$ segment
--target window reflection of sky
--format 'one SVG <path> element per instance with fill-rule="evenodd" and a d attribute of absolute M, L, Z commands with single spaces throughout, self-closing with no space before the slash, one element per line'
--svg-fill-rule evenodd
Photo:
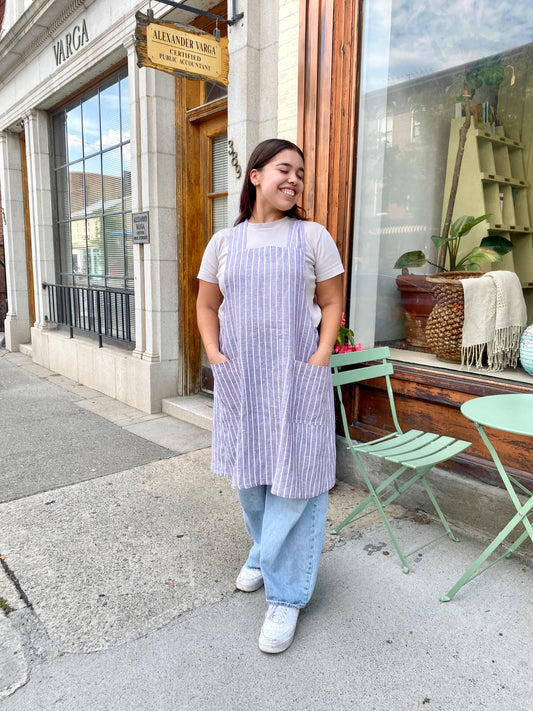
<path fill-rule="evenodd" d="M 529 0 L 448 0 L 365 0 L 366 33 L 364 42 L 365 66 L 363 85 L 365 91 L 371 91 L 383 87 L 387 75 L 389 85 L 441 71 L 529 43 L 533 37 L 533 3 Z"/>
<path fill-rule="evenodd" d="M 90 98 L 82 103 L 83 123 L 83 132 L 84 154 L 87 156 L 100 151 L 100 127 L 99 106 L 98 95 Z"/>
<path fill-rule="evenodd" d="M 116 83 L 68 111 L 67 122 L 68 162 L 71 163 L 78 160 L 110 149 L 130 140 L 128 88 L 127 77 L 120 81 L 120 86 Z M 120 164 L 116 162 L 107 164 L 106 174 L 117 176 L 121 174 Z"/>
<path fill-rule="evenodd" d="M 71 162 L 78 160 L 82 157 L 81 118 L 81 106 L 76 106 L 67 113 L 68 161 Z"/>

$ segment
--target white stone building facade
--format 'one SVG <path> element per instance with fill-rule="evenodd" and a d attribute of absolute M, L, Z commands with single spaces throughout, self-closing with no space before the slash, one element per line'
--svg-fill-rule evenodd
<path fill-rule="evenodd" d="M 176 117 L 176 78 L 168 73 L 138 66 L 134 42 L 135 12 L 152 10 L 155 18 L 190 24 L 197 16 L 159 2 L 132 3 L 121 0 L 111 3 L 100 0 L 7 0 L 0 39 L 0 183 L 5 223 L 6 270 L 9 307 L 5 323 L 6 348 L 14 352 L 30 344 L 33 361 L 149 413 L 159 411 L 163 398 L 189 393 L 183 375 L 181 341 L 191 333 L 183 327 L 184 312 L 180 299 L 180 245 L 182 224 L 177 201 L 185 175 L 176 158 L 185 140 Z M 150 243 L 131 245 L 130 271 L 123 280 L 134 292 L 134 337 L 128 345 L 104 341 L 102 348 L 94 335 L 65 329 L 52 323 L 47 290 L 42 286 L 62 283 L 61 222 L 58 216 L 57 148 L 53 134 L 55 113 L 116 75 L 122 77 L 129 102 L 122 119 L 124 144 L 130 157 L 127 209 L 123 213 L 124 226 L 132 213 L 149 212 Z M 230 70 L 226 110 L 227 132 L 242 168 L 257 141 L 277 135 L 296 141 L 297 121 L 298 33 L 299 1 L 228 0 L 226 17 L 243 16 L 228 28 Z M 242 181 L 227 159 L 227 223 L 234 221 Z M 221 2 L 198 0 L 193 5 L 208 12 L 221 7 Z M 89 168 L 84 166 L 85 196 L 88 192 Z"/>

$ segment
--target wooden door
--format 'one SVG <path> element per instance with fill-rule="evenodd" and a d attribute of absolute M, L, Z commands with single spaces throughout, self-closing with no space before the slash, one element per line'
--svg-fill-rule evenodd
<path fill-rule="evenodd" d="M 177 81 L 176 109 L 177 113 L 176 120 L 179 137 L 179 146 L 177 171 L 178 179 L 178 231 L 179 306 L 180 328 L 180 357 L 178 367 L 178 391 L 181 396 L 195 393 L 202 389 L 208 392 L 212 391 L 212 373 L 201 344 L 196 321 L 196 300 L 198 289 L 197 275 L 204 250 L 212 234 L 227 225 L 227 101 L 225 97 L 203 103 L 209 87 L 202 82 L 194 82 L 185 79 Z"/>
<path fill-rule="evenodd" d="M 213 234 L 217 231 L 228 226 L 227 201 L 227 115 L 220 115 L 202 123 L 200 130 L 201 182 L 205 206 L 204 217 L 203 243 L 204 249 Z M 200 360 L 201 378 L 200 383 L 201 389 L 207 392 L 213 392 L 213 375 L 205 351 L 202 345 Z"/>

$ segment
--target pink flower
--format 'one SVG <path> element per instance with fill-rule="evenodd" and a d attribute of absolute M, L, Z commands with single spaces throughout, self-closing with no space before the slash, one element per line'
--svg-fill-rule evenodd
<path fill-rule="evenodd" d="M 341 324 L 339 328 L 336 341 L 336 345 L 334 347 L 334 353 L 347 353 L 347 352 L 363 350 L 362 343 L 354 344 L 354 334 L 352 330 L 346 326 L 346 321 L 345 314 L 343 311 L 341 320 Z"/>
<path fill-rule="evenodd" d="M 344 353 L 363 350 L 363 347 L 361 343 L 360 343 L 352 345 L 348 344 L 346 344 L 339 346 L 340 345 L 335 346 L 335 353 Z"/>

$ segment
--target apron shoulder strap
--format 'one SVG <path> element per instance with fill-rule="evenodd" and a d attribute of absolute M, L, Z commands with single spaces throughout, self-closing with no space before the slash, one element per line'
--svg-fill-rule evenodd
<path fill-rule="evenodd" d="M 289 226 L 289 232 L 287 244 L 288 247 L 299 248 L 305 250 L 305 235 L 303 225 L 303 221 L 297 218 L 292 218 L 291 222 Z"/>
<path fill-rule="evenodd" d="M 248 220 L 245 221 L 233 227 L 230 232 L 229 239 L 228 249 L 228 253 L 234 251 L 240 251 L 246 248 L 246 237 Z"/>

